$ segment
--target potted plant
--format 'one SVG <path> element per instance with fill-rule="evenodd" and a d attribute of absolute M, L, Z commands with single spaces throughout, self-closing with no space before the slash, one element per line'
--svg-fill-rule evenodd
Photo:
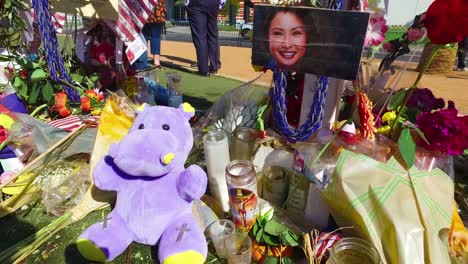
<path fill-rule="evenodd" d="M 292 258 L 294 253 L 294 247 L 298 246 L 300 237 L 286 226 L 275 219 L 273 219 L 273 215 L 274 209 L 270 206 L 264 206 L 260 212 L 256 222 L 251 230 L 251 235 L 253 239 L 252 248 L 252 257 L 255 262 L 261 264 L 285 264 L 294 263 Z"/>

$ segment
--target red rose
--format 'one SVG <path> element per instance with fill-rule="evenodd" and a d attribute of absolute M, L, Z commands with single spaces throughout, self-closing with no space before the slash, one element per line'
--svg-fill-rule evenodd
<path fill-rule="evenodd" d="M 91 108 L 91 99 L 89 97 L 85 96 L 80 99 L 81 105 L 82 110 L 86 112 L 91 110 L 92 106 Z"/>
<path fill-rule="evenodd" d="M 433 44 L 447 44 L 460 42 L 464 36 L 468 36 L 468 0 L 435 0 L 428 9 L 424 18 L 423 23 L 427 30 L 428 37 Z"/>
<path fill-rule="evenodd" d="M 21 70 L 20 73 L 20 78 L 23 79 L 27 79 L 28 74 L 25 70 Z"/>
<path fill-rule="evenodd" d="M 416 41 L 422 38 L 425 34 L 425 33 L 422 29 L 418 28 L 410 28 L 407 33 L 408 39 L 410 41 Z"/>
<path fill-rule="evenodd" d="M 384 44 L 383 45 L 384 50 L 386 50 L 388 52 L 392 52 L 393 50 L 393 46 L 391 42 L 388 42 Z"/>
<path fill-rule="evenodd" d="M 70 115 L 71 113 L 71 112 L 68 108 L 64 107 L 60 108 L 58 108 L 58 112 L 61 117 L 66 117 Z"/>
<path fill-rule="evenodd" d="M 67 99 L 67 94 L 63 92 L 59 92 L 55 94 L 55 100 L 57 109 L 61 108 L 66 107 Z"/>

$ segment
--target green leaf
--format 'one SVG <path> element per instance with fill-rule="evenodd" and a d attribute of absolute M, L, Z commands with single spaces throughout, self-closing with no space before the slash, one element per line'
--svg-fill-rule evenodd
<path fill-rule="evenodd" d="M 424 141 L 429 145 L 430 145 L 430 143 L 427 139 L 422 131 L 415 125 L 411 123 L 408 122 L 404 124 L 407 125 L 409 127 L 413 128 Z"/>
<path fill-rule="evenodd" d="M 258 223 L 255 223 L 252 229 L 252 234 L 255 236 L 257 233 L 259 229 Z"/>
<path fill-rule="evenodd" d="M 294 264 L 295 262 L 294 263 L 293 259 L 287 257 L 283 257 L 282 259 L 281 257 L 281 264 Z"/>
<path fill-rule="evenodd" d="M 3 8 L 5 9 L 9 9 L 10 8 L 12 4 L 11 0 L 5 0 Z"/>
<path fill-rule="evenodd" d="M 53 88 L 52 84 L 48 79 L 45 85 L 42 89 L 42 96 L 48 103 L 53 97 L 53 93 L 54 95 Z"/>
<path fill-rule="evenodd" d="M 271 246 L 276 246 L 280 245 L 280 241 L 279 237 L 267 234 L 265 231 L 262 237 L 265 243 Z"/>
<path fill-rule="evenodd" d="M 31 82 L 34 83 L 39 82 L 46 79 L 47 77 L 47 76 L 46 72 L 42 69 L 37 69 L 33 71 L 31 75 Z"/>
<path fill-rule="evenodd" d="M 99 75 L 97 73 L 93 73 L 90 77 L 90 80 L 95 83 L 100 79 Z"/>
<path fill-rule="evenodd" d="M 468 150 L 467 148 L 464 152 L 465 155 L 468 155 Z"/>
<path fill-rule="evenodd" d="M 23 82 L 24 84 L 24 81 L 18 76 L 17 76 L 14 78 L 13 85 L 15 88 L 20 88 Z"/>
<path fill-rule="evenodd" d="M 22 82 L 20 87 L 18 89 L 17 87 L 17 92 L 20 97 L 25 98 L 26 98 L 28 91 L 28 87 L 26 83 L 22 80 L 21 80 Z"/>
<path fill-rule="evenodd" d="M 272 221 L 267 222 L 264 227 L 266 233 L 276 236 L 277 236 L 284 231 L 288 229 L 283 225 L 274 220 L 270 220 Z"/>
<path fill-rule="evenodd" d="M 255 236 L 256 241 L 258 242 L 262 242 L 262 238 L 264 231 L 261 227 L 261 230 L 260 228 Z"/>
<path fill-rule="evenodd" d="M 413 166 L 415 157 L 415 150 L 416 152 L 415 144 L 411 135 L 410 130 L 409 128 L 405 128 L 401 133 L 401 134 L 398 140 L 398 144 L 400 152 L 401 155 L 406 163 L 407 167 L 407 169 L 409 169 Z"/>
<path fill-rule="evenodd" d="M 84 78 L 83 76 L 79 74 L 74 73 L 69 76 L 73 79 L 72 80 L 78 83 L 81 83 L 82 82 Z"/>
<path fill-rule="evenodd" d="M 294 246 L 298 246 L 299 244 L 299 237 L 294 233 L 288 230 L 286 230 L 280 234 L 280 238 L 283 244 L 285 245 Z"/>
<path fill-rule="evenodd" d="M 32 89 L 28 99 L 29 104 L 35 104 L 37 100 L 39 92 L 39 88 L 37 83 L 35 83 L 32 85 Z"/>
<path fill-rule="evenodd" d="M 263 264 L 278 264 L 279 259 L 273 256 L 268 256 L 264 259 Z"/>
<path fill-rule="evenodd" d="M 403 89 L 400 90 L 392 96 L 388 104 L 387 109 L 390 110 L 394 110 L 396 109 L 403 103 L 407 90 Z"/>

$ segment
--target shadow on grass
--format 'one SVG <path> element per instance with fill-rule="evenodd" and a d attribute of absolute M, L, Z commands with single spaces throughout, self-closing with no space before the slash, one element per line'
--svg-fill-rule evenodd
<path fill-rule="evenodd" d="M 158 257 L 158 246 L 150 246 L 134 243 L 132 243 L 128 248 L 112 261 L 105 263 L 114 264 L 126 264 L 130 263 L 135 264 L 135 263 L 142 264 L 159 264 Z M 84 258 L 80 253 L 76 245 L 77 244 L 70 244 L 65 251 L 66 264 L 84 264 L 95 263 L 97 262 L 92 262 Z"/>
<path fill-rule="evenodd" d="M 209 101 L 204 98 L 194 97 L 193 96 L 183 95 L 183 100 L 184 102 L 188 102 L 191 105 L 197 110 L 204 111 L 208 110 L 212 105 L 213 103 Z"/>
<path fill-rule="evenodd" d="M 0 251 L 2 254 L 2 258 L 0 259 L 0 263 L 13 263 L 12 256 L 18 253 L 19 250 L 23 249 L 22 247 L 28 246 L 29 244 L 24 245 L 21 247 L 14 247 L 20 242 L 37 232 L 37 228 L 24 220 L 23 218 L 28 216 L 30 209 L 27 213 L 22 214 L 21 218 L 16 215 L 16 213 L 12 213 L 11 215 L 4 217 L 0 219 Z M 1 215 L 6 213 L 1 210 L 0 211 Z M 17 256 L 13 259 L 15 259 L 19 256 Z"/>
<path fill-rule="evenodd" d="M 198 62 L 191 60 L 175 56 L 165 55 L 161 55 L 161 57 L 164 57 L 170 60 L 176 61 L 179 62 L 188 64 L 193 65 L 191 64 L 195 64 Z"/>

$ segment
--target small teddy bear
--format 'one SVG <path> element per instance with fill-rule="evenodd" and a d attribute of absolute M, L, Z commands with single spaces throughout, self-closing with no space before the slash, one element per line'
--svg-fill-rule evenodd
<path fill-rule="evenodd" d="M 178 108 L 160 106 L 146 107 L 137 116 L 127 135 L 117 144 L 112 144 L 106 156 L 96 166 L 93 173 L 94 183 L 99 189 L 117 192 L 117 198 L 115 207 L 104 220 L 86 229 L 77 241 L 77 246 L 81 254 L 89 260 L 100 262 L 111 261 L 125 250 L 132 241 L 149 245 L 159 244 L 158 258 L 162 264 L 175 264 L 204 263 L 207 253 L 207 244 L 202 230 L 192 212 L 192 201 L 198 199 L 205 193 L 207 182 L 206 172 L 194 164 L 185 169 L 184 164 L 193 145 L 193 136 L 189 121 L 195 114 L 194 108 L 185 102 Z"/>

